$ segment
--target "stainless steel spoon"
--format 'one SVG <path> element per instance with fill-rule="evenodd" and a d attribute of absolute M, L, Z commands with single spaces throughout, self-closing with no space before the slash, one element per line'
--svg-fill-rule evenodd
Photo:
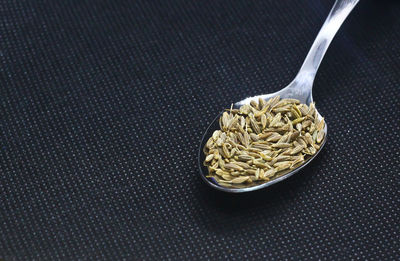
<path fill-rule="evenodd" d="M 245 104 L 249 104 L 253 100 L 258 101 L 259 98 L 266 99 L 279 95 L 282 98 L 295 98 L 308 105 L 313 101 L 312 94 L 312 88 L 314 79 L 319 66 L 332 40 L 342 24 L 359 0 L 336 0 L 328 16 L 318 34 L 302 66 L 294 80 L 287 86 L 279 91 L 274 93 L 261 95 L 250 97 L 235 103 L 233 108 L 237 108 Z M 198 162 L 202 179 L 209 185 L 214 188 L 222 191 L 236 193 L 252 191 L 267 187 L 289 177 L 297 172 L 311 162 L 320 151 L 325 143 L 327 135 L 327 127 L 325 123 L 325 131 L 326 135 L 323 143 L 317 153 L 301 166 L 275 179 L 259 184 L 254 185 L 250 184 L 246 186 L 238 185 L 235 187 L 225 187 L 220 185 L 214 180 L 206 178 L 208 171 L 203 165 L 205 157 L 203 151 L 204 145 L 215 130 L 219 128 L 218 120 L 222 113 L 220 113 L 209 126 L 202 139 L 199 151 Z M 322 115 L 318 114 L 320 118 Z"/>

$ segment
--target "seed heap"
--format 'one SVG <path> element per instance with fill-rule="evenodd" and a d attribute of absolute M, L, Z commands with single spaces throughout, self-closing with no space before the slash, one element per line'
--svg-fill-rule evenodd
<path fill-rule="evenodd" d="M 229 186 L 242 183 L 247 184 L 254 182 L 265 182 L 280 176 L 292 169 L 299 167 L 310 157 L 316 153 L 325 137 L 324 128 L 324 118 L 318 118 L 314 102 L 308 106 L 295 99 L 281 99 L 277 96 L 266 101 L 260 98 L 258 104 L 255 100 L 248 105 L 244 105 L 237 109 L 227 109 L 219 119 L 220 130 L 216 130 L 207 142 L 204 148 L 205 158 L 204 165 L 208 167 L 209 175 L 206 177 L 213 177 L 220 185 Z"/>

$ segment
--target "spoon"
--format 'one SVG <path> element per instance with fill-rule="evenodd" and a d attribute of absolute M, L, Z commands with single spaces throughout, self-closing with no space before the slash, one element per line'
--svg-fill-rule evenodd
<path fill-rule="evenodd" d="M 336 0 L 329 14 L 308 53 L 303 64 L 294 80 L 287 86 L 279 91 L 274 93 L 261 95 L 250 97 L 235 103 L 232 108 L 238 108 L 243 105 L 248 104 L 253 100 L 258 101 L 259 98 L 266 100 L 278 95 L 282 98 L 292 98 L 297 99 L 302 103 L 309 105 L 313 102 L 312 93 L 313 82 L 319 66 L 329 46 L 335 35 L 346 18 L 360 0 Z M 300 166 L 276 178 L 261 184 L 237 185 L 230 187 L 225 187 L 220 185 L 212 178 L 206 178 L 208 171 L 203 164 L 205 157 L 203 149 L 207 141 L 215 130 L 219 128 L 218 121 L 222 114 L 222 111 L 213 121 L 208 128 L 203 136 L 200 146 L 198 159 L 199 161 L 200 174 L 202 178 L 207 184 L 216 189 L 227 192 L 236 193 L 252 191 L 267 187 L 283 180 L 291 176 L 296 173 L 312 161 L 321 150 L 326 141 L 327 133 L 327 124 L 324 129 L 325 137 L 320 148 L 316 153 Z M 321 118 L 321 116 L 318 112 L 318 117 Z"/>

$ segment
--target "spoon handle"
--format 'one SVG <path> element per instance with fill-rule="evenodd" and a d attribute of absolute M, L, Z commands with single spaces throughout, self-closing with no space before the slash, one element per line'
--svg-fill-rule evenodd
<path fill-rule="evenodd" d="M 314 41 L 312 46 L 306 57 L 304 62 L 295 79 L 302 81 L 302 82 L 307 81 L 312 83 L 314 79 L 319 66 L 332 40 L 342 24 L 352 10 L 359 1 L 360 0 L 336 0 L 328 16 Z"/>

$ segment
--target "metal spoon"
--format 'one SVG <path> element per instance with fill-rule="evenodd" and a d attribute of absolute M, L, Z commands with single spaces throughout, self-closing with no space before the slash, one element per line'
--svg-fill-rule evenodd
<path fill-rule="evenodd" d="M 282 98 L 295 98 L 308 105 L 313 101 L 312 94 L 312 87 L 315 76 L 322 59 L 335 35 L 346 18 L 360 0 L 336 0 L 329 14 L 315 40 L 302 66 L 294 80 L 287 86 L 279 91 L 274 93 L 261 95 L 250 97 L 235 103 L 233 108 L 238 108 L 244 104 L 248 104 L 253 100 L 257 101 L 260 98 L 266 100 L 278 95 Z M 267 187 L 283 180 L 294 174 L 311 162 L 320 151 L 325 143 L 327 134 L 327 127 L 325 123 L 325 138 L 319 150 L 301 166 L 275 179 L 259 184 L 239 185 L 231 187 L 225 187 L 220 185 L 214 180 L 206 178 L 208 171 L 203 165 L 205 157 L 203 151 L 205 144 L 214 131 L 219 128 L 218 121 L 222 113 L 222 111 L 213 121 L 208 128 L 203 136 L 200 146 L 198 159 L 199 161 L 200 174 L 203 180 L 209 185 L 214 188 L 222 191 L 236 193 L 252 191 Z M 320 118 L 321 116 L 318 112 Z"/>

